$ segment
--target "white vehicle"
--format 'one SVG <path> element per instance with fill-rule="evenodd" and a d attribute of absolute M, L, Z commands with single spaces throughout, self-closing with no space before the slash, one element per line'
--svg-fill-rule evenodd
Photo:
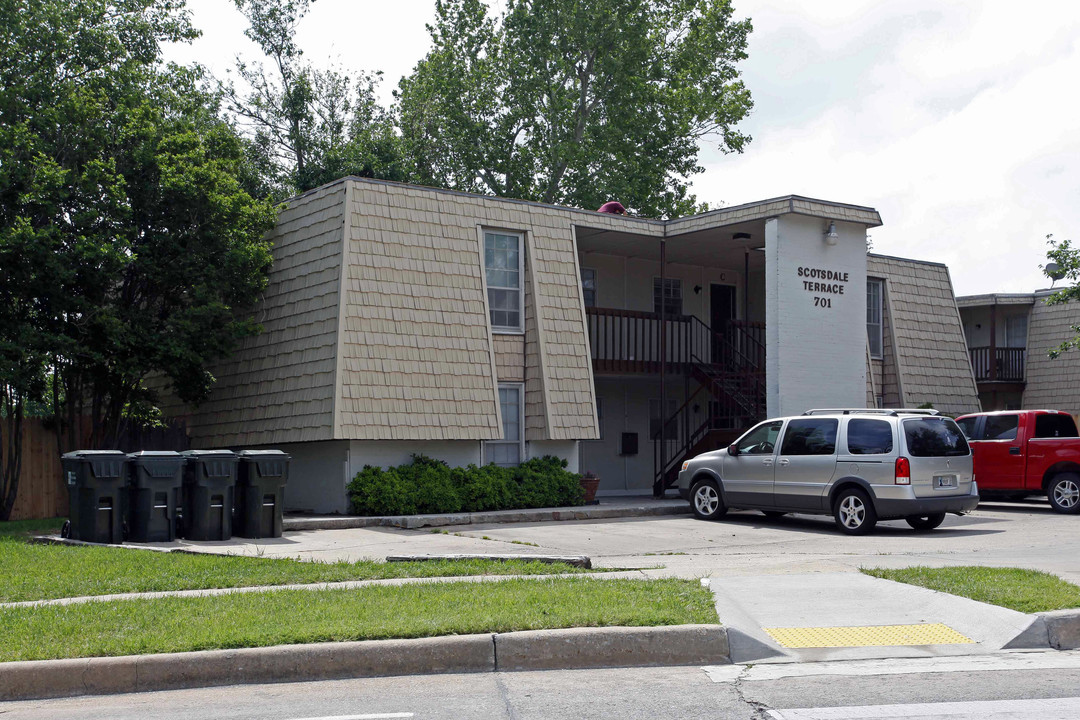
<path fill-rule="evenodd" d="M 729 509 L 757 509 L 772 517 L 792 513 L 832 514 L 840 531 L 857 536 L 871 532 L 879 519 L 904 519 L 917 531 L 938 528 L 947 513 L 962 515 L 977 507 L 979 499 L 970 447 L 956 422 L 931 410 L 832 409 L 812 410 L 800 416 L 771 419 L 757 425 L 725 449 L 705 453 L 683 463 L 677 485 L 681 496 L 689 501 L 697 518 L 718 520 Z"/>

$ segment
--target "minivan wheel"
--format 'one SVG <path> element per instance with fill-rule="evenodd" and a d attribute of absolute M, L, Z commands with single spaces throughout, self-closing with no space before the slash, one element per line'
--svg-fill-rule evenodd
<path fill-rule="evenodd" d="M 863 490 L 856 488 L 846 488 L 837 495 L 834 504 L 834 517 L 837 527 L 846 534 L 855 535 L 863 535 L 872 531 L 876 525 L 877 519 L 876 512 L 868 496 Z"/>
<path fill-rule="evenodd" d="M 927 515 L 917 516 L 909 516 L 904 519 L 914 530 L 931 530 L 936 528 L 941 525 L 945 518 L 946 514 L 945 512 Z"/>
<path fill-rule="evenodd" d="M 1075 514 L 1080 512 L 1080 476 L 1075 473 L 1062 473 L 1057 475 L 1052 479 L 1047 487 L 1047 496 L 1050 504 L 1054 511 L 1066 514 Z"/>
<path fill-rule="evenodd" d="M 719 491 L 717 483 L 712 480 L 703 480 L 694 485 L 691 495 L 691 506 L 696 518 L 707 520 L 714 520 L 724 515 L 727 510 Z"/>

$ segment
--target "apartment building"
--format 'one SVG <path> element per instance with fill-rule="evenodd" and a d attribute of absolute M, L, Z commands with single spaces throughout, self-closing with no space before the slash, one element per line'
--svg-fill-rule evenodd
<path fill-rule="evenodd" d="M 572 470 L 598 473 L 603 494 L 640 494 L 663 490 L 684 457 L 721 445 L 764 416 L 797 413 L 813 407 L 931 404 L 950 413 L 978 410 L 977 390 L 947 268 L 938 264 L 866 254 L 866 232 L 882 222 L 872 208 L 789 195 L 666 222 L 349 177 L 291 199 L 273 231 L 275 263 L 256 317 L 265 329 L 215 370 L 218 383 L 209 401 L 194 409 L 173 407 L 170 414 L 185 415 L 195 447 L 279 447 L 295 458 L 286 500 L 291 510 L 346 511 L 345 485 L 365 465 L 395 466 L 418 452 L 455 464 L 516 463 L 539 454 L 564 457 Z"/>
<path fill-rule="evenodd" d="M 1031 293 L 974 295 L 957 298 L 983 410 L 1028 409 L 1060 409 L 1075 414 L 1080 413 L 1080 364 L 1074 350 L 1055 359 L 1049 357 L 1049 351 L 1077 334 L 1073 327 L 1080 324 L 1080 303 L 1047 305 L 1046 301 L 1055 290 L 1045 289 Z"/>

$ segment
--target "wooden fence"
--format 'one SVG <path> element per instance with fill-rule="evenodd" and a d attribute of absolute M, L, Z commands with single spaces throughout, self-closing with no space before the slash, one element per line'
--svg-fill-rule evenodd
<path fill-rule="evenodd" d="M 63 479 L 61 464 L 54 431 L 39 418 L 26 418 L 23 424 L 21 473 L 17 495 L 10 520 L 64 517 L 68 516 L 68 491 Z M 184 424 L 179 422 L 160 429 L 127 432 L 119 441 L 120 449 L 129 452 L 140 450 L 185 450 L 190 448 Z M 81 422 L 83 445 L 89 429 L 89 422 Z"/>

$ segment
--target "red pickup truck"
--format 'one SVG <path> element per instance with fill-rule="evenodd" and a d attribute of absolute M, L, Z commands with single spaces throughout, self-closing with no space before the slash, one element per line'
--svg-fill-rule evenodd
<path fill-rule="evenodd" d="M 1080 435 L 1073 417 L 1068 413 L 1051 410 L 1016 410 L 972 414 L 959 417 L 956 421 L 967 437 L 973 450 L 975 478 L 981 495 L 1021 496 L 1045 492 L 1052 508 L 1059 513 L 1075 514 L 1080 512 Z"/>

